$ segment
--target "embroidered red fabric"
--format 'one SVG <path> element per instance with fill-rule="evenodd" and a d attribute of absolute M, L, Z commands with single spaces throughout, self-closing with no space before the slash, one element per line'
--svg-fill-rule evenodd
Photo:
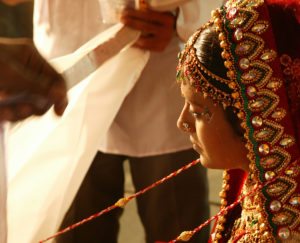
<path fill-rule="evenodd" d="M 296 131 L 296 138 L 299 149 L 300 145 L 300 0 L 266 0 L 275 38 L 278 55 L 281 59 L 281 66 L 284 79 L 284 85 L 286 89 L 288 106 L 291 117 L 293 123 L 293 127 Z M 237 187 L 237 185 L 243 184 L 242 182 L 245 178 L 240 172 L 234 171 L 229 171 L 231 178 L 229 184 L 231 186 Z M 234 201 L 239 193 L 236 189 L 230 191 L 226 199 L 230 202 Z M 231 222 L 237 216 L 237 210 L 232 210 L 232 212 L 228 212 L 227 221 Z M 218 241 L 221 243 L 226 242 L 222 239 Z M 209 242 L 213 241 L 211 238 Z"/>
<path fill-rule="evenodd" d="M 279 6 L 281 6 L 285 9 L 291 9 L 294 13 L 295 17 L 297 18 L 299 23 L 300 23 L 300 5 L 299 0 L 267 0 L 267 3 L 271 5 L 271 4 L 275 4 Z"/>
<path fill-rule="evenodd" d="M 292 115 L 293 124 L 296 130 L 297 145 L 300 141 L 300 0 L 268 0 L 266 1 L 269 6 L 269 12 L 273 27 L 274 35 L 275 36 L 278 53 L 281 58 L 282 69 L 285 80 L 284 79 L 284 84 L 287 90 L 287 94 L 290 111 Z"/>

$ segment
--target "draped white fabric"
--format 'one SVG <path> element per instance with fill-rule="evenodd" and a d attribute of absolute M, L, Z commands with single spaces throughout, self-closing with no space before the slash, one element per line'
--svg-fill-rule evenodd
<path fill-rule="evenodd" d="M 69 92 L 70 103 L 63 117 L 58 119 L 51 110 L 44 116 L 40 118 L 33 118 L 19 124 L 11 130 L 8 141 L 9 169 L 8 220 L 9 227 L 8 242 L 22 242 L 27 243 L 36 242 L 52 234 L 56 231 L 80 184 L 97 150 L 97 143 L 108 129 L 125 97 L 134 85 L 143 67 L 147 61 L 147 55 L 141 55 L 141 50 L 130 48 L 122 52 L 104 64 L 87 78 L 72 88 Z M 111 77 L 116 73 L 124 77 L 122 82 Z M 127 69 L 120 68 L 127 61 Z M 65 64 L 64 60 L 59 60 Z"/>
<path fill-rule="evenodd" d="M 37 242 L 55 233 L 81 182 L 97 150 L 98 141 L 107 131 L 124 99 L 134 85 L 147 62 L 149 57 L 149 52 L 128 47 L 138 37 L 138 33 L 128 32 L 128 40 L 127 47 L 117 54 L 119 46 L 115 47 L 116 43 L 114 37 L 118 36 L 121 26 L 113 26 L 110 30 L 103 33 L 71 55 L 55 60 L 54 65 L 61 71 L 69 70 L 76 60 L 81 60 L 81 64 L 69 72 L 65 72 L 70 89 L 68 94 L 70 103 L 62 118 L 54 117 L 52 109 L 41 118 L 31 118 L 14 126 L 9 132 L 7 147 L 8 153 L 8 243 L 30 243 Z M 197 0 L 165 0 L 169 4 L 177 6 L 183 3 L 177 27 L 179 35 L 184 39 L 194 31 L 193 27 L 187 28 L 191 23 L 198 28 L 205 19 L 199 19 L 200 11 L 194 10 L 200 6 Z M 117 49 L 116 53 L 94 52 L 90 50 L 104 43 L 106 44 L 111 41 L 112 46 L 106 50 Z M 153 1 L 153 8 L 158 9 L 160 5 L 165 7 L 164 0 Z M 80 76 L 85 77 L 88 73 L 87 69 L 93 72 L 80 82 L 73 80 Z M 94 64 L 98 65 L 96 72 L 91 68 Z M 110 59 L 105 62 L 106 58 L 100 58 L 107 54 Z M 217 6 L 220 1 L 212 1 Z M 87 52 L 89 57 L 85 59 Z M 111 59 L 109 55 L 115 55 Z"/>
<path fill-rule="evenodd" d="M 2 125 L 0 122 L 0 243 L 6 243 L 7 228 L 6 219 L 6 195 L 7 191 L 6 174 L 6 163 L 5 159 L 4 142 L 4 134 Z"/>

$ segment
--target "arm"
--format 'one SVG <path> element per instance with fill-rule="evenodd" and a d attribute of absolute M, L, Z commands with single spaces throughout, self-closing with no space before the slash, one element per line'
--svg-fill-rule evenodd
<path fill-rule="evenodd" d="M 9 6 L 2 1 L 0 4 L 0 93 L 0 121 L 5 120 L 14 121 L 23 119 L 31 115 L 39 115 L 44 114 L 54 103 L 54 109 L 57 115 L 62 115 L 67 104 L 66 93 L 66 86 L 63 79 L 44 59 L 37 51 L 32 40 L 32 25 L 33 2 L 27 2 L 13 6 Z M 11 4 L 17 1 L 9 1 Z"/>

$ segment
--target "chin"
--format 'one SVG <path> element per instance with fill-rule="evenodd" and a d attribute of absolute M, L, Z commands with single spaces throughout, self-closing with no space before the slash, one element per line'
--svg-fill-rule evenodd
<path fill-rule="evenodd" d="M 222 170 L 227 169 L 219 164 L 215 163 L 208 159 L 202 156 L 200 156 L 200 162 L 203 167 L 210 169 L 217 169 Z"/>
<path fill-rule="evenodd" d="M 206 159 L 202 156 L 200 156 L 200 162 L 202 166 L 206 168 L 213 169 L 212 164 Z"/>

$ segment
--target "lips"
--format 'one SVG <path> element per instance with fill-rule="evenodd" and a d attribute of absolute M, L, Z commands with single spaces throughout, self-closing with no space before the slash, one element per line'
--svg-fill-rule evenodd
<path fill-rule="evenodd" d="M 199 153 L 200 155 L 200 148 L 197 144 L 193 144 L 193 149 Z"/>
<path fill-rule="evenodd" d="M 200 147 L 196 141 L 191 137 L 190 136 L 190 140 L 193 145 L 193 149 L 200 154 L 202 151 L 201 147 Z"/>

